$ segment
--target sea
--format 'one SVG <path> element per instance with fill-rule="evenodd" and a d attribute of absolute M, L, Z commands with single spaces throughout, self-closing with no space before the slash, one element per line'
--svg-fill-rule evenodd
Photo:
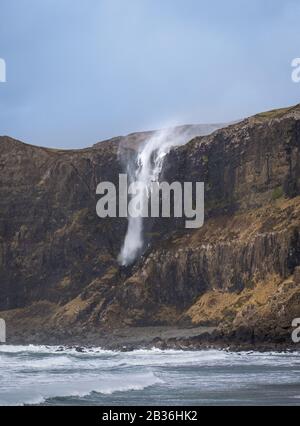
<path fill-rule="evenodd" d="M 57 405 L 70 406 L 83 405 L 94 406 L 146 406 L 153 405 L 157 406 L 262 405 L 300 405 L 300 353 L 280 353 L 236 352 L 212 350 L 201 351 L 157 350 L 138 350 L 130 352 L 107 351 L 100 348 L 92 348 L 80 349 L 63 347 L 37 346 L 20 346 L 0 345 L 0 405 L 44 405 L 53 406 Z"/>

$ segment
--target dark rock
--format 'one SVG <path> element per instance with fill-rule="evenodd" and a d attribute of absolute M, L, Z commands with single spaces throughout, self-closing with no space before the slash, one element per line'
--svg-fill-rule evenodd
<path fill-rule="evenodd" d="M 260 343 L 287 344 L 291 321 L 300 314 L 300 279 L 300 106 L 261 114 L 204 137 L 196 137 L 188 144 L 171 151 L 165 163 L 163 177 L 168 181 L 204 181 L 206 186 L 206 219 L 204 227 L 198 230 L 185 230 L 183 220 L 145 220 L 145 229 L 150 229 L 155 238 L 149 238 L 144 254 L 131 268 L 120 268 L 117 259 L 127 228 L 127 219 L 99 219 L 96 215 L 96 185 L 102 181 L 118 182 L 118 175 L 125 170 L 119 154 L 131 162 L 138 145 L 148 137 L 148 133 L 105 141 L 87 149 L 75 151 L 54 150 L 30 146 L 7 137 L 0 137 L 0 316 L 7 320 L 9 334 L 15 339 L 49 343 L 80 340 L 79 345 L 92 338 L 95 342 L 105 337 L 108 343 L 113 341 L 112 331 L 123 326 L 197 325 L 210 324 L 219 327 L 217 332 L 187 340 L 158 340 L 153 343 L 158 347 L 191 347 L 232 341 L 256 345 Z M 229 296 L 231 306 L 223 306 L 221 297 L 214 294 Z M 250 301 L 255 292 L 264 300 L 263 304 Z M 264 288 L 269 297 L 259 294 Z"/>

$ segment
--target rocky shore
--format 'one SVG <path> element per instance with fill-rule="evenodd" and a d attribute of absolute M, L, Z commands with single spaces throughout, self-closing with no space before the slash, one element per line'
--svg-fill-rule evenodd
<path fill-rule="evenodd" d="M 15 345 L 34 345 L 57 346 L 62 350 L 66 347 L 70 347 L 74 348 L 79 352 L 83 352 L 89 348 L 93 348 L 98 347 L 105 350 L 128 351 L 143 349 L 151 349 L 156 348 L 162 350 L 190 350 L 194 351 L 212 349 L 239 351 L 257 351 L 261 352 L 278 351 L 300 351 L 300 344 L 296 344 L 292 342 L 291 335 L 287 335 L 276 340 L 270 339 L 265 339 L 256 342 L 248 338 L 248 329 L 240 330 L 235 336 L 225 336 L 215 327 L 195 327 L 189 328 L 167 327 L 133 327 L 113 330 L 100 333 L 95 330 L 79 335 L 68 333 L 62 333 L 62 335 L 55 335 L 41 332 L 33 334 L 27 333 L 22 335 L 17 333 L 8 337 L 6 344 Z"/>

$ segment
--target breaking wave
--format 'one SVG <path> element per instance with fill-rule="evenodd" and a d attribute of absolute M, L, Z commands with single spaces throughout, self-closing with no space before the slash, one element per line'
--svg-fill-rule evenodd
<path fill-rule="evenodd" d="M 248 404 L 252 402 L 299 404 L 300 381 L 299 377 L 300 363 L 299 353 L 265 353 L 247 352 L 237 353 L 213 350 L 202 351 L 158 350 L 137 350 L 130 352 L 107 351 L 100 348 L 72 348 L 60 346 L 18 346 L 0 345 L 0 405 L 22 405 L 26 404 L 69 405 L 85 404 L 94 405 L 127 405 L 159 405 L 163 403 L 170 405 L 184 404 L 189 405 L 207 404 L 230 400 L 237 404 Z"/>

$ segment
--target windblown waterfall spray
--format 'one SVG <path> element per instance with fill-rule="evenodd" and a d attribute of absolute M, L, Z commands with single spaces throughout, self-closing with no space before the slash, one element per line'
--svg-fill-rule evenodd
<path fill-rule="evenodd" d="M 139 149 L 133 166 L 127 164 L 127 172 L 131 182 L 140 182 L 148 188 L 148 192 L 139 192 L 140 202 L 141 206 L 150 193 L 150 187 L 153 182 L 158 182 L 160 177 L 164 162 L 168 154 L 173 147 L 184 145 L 197 136 L 203 136 L 208 135 L 219 129 L 228 126 L 225 124 L 198 125 L 171 127 L 156 132 L 143 143 Z M 128 266 L 134 262 L 141 253 L 144 247 L 143 224 L 143 218 L 129 216 L 128 221 L 128 229 L 121 252 L 119 256 L 119 261 L 122 266 Z"/>
<path fill-rule="evenodd" d="M 135 170 L 129 170 L 129 176 L 132 181 L 134 180 L 143 183 L 149 189 L 152 182 L 158 181 L 162 168 L 164 159 L 172 146 L 179 144 L 179 140 L 171 137 L 171 132 L 167 130 L 157 132 L 139 149 L 136 160 L 136 166 Z M 143 217 L 129 217 L 128 222 L 128 228 L 123 247 L 120 254 L 120 261 L 123 266 L 126 266 L 132 263 L 136 258 L 142 249 L 144 244 L 143 237 Z M 143 204 L 148 194 L 142 191 L 139 194 L 141 204 Z"/>
<path fill-rule="evenodd" d="M 190 141 L 193 137 L 208 134 L 222 126 L 216 125 L 207 126 L 189 126 L 170 128 L 155 132 L 146 142 L 142 144 L 138 151 L 135 162 L 133 167 L 127 166 L 127 170 L 130 181 L 135 181 L 140 182 L 148 188 L 148 192 L 142 191 L 138 194 L 139 200 L 141 206 L 145 201 L 145 197 L 149 197 L 150 193 L 150 187 L 153 182 L 158 182 L 163 166 L 165 159 L 172 147 L 183 145 Z M 142 251 L 144 246 L 143 227 L 143 220 L 142 216 L 136 217 L 128 217 L 128 229 L 121 252 L 119 256 L 119 261 L 121 265 L 126 266 L 132 264 Z"/>

